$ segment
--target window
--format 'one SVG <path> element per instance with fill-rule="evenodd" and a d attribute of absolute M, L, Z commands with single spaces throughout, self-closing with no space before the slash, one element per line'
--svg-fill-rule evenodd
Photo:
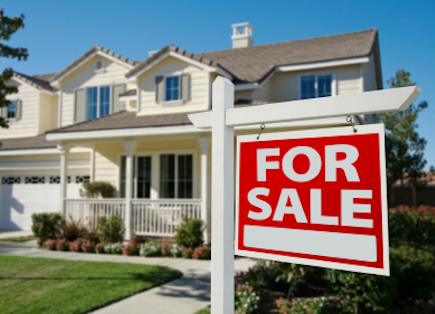
<path fill-rule="evenodd" d="M 174 76 L 170 77 L 166 77 L 165 80 L 166 85 L 165 89 L 166 93 L 165 101 L 169 101 L 178 100 L 180 99 L 180 77 L 178 76 Z"/>
<path fill-rule="evenodd" d="M 110 86 L 102 86 L 100 87 L 88 87 L 86 90 L 86 116 L 87 120 L 90 120 L 108 115 L 110 112 Z"/>
<path fill-rule="evenodd" d="M 95 66 L 95 70 L 98 71 L 100 70 L 100 72 L 103 68 L 103 60 L 99 59 L 97 61 L 96 59 Z"/>
<path fill-rule="evenodd" d="M 16 101 L 10 101 L 12 102 L 8 105 L 7 110 L 7 117 L 8 119 L 12 119 L 16 118 Z"/>
<path fill-rule="evenodd" d="M 326 74 L 324 75 L 308 75 L 300 77 L 300 98 L 303 99 L 332 96 L 332 82 L 333 84 L 332 74 Z"/>
<path fill-rule="evenodd" d="M 133 159 L 133 185 L 132 198 L 150 198 L 151 190 L 151 156 L 138 156 Z M 121 160 L 120 183 L 120 195 L 123 199 L 125 197 L 126 181 L 126 157 L 122 155 Z M 137 165 L 137 171 L 136 168 L 136 163 Z"/>
<path fill-rule="evenodd" d="M 187 155 L 162 154 L 164 155 L 160 155 L 160 198 L 193 198 L 193 155 Z"/>

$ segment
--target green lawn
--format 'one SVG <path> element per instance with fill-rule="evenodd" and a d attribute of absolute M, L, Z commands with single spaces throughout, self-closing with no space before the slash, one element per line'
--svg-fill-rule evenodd
<path fill-rule="evenodd" d="M 103 262 L 94 262 L 72 261 L 52 259 L 5 256 L 0 255 L 0 313 L 85 313 L 91 310 L 99 308 L 139 292 L 181 277 L 182 273 L 178 271 L 167 267 Z"/>
<path fill-rule="evenodd" d="M 0 239 L 0 241 L 15 242 L 24 242 L 34 240 L 36 240 L 36 237 L 34 236 L 25 236 L 27 237 L 22 236 L 20 237 L 12 237 Z"/>
<path fill-rule="evenodd" d="M 204 309 L 203 309 L 193 314 L 209 314 L 211 313 L 210 308 L 206 308 Z"/>

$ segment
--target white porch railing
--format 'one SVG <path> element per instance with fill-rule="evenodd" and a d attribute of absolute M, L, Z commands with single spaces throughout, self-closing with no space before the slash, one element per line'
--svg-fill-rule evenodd
<path fill-rule="evenodd" d="M 201 219 L 201 200 L 197 199 L 181 200 L 164 200 L 131 200 L 132 216 L 132 232 L 137 235 L 160 236 L 174 236 L 177 228 L 180 225 L 183 218 L 197 218 Z M 108 218 L 113 215 L 121 215 L 125 220 L 125 207 L 126 203 L 124 199 L 73 199 L 69 200 L 65 200 L 65 212 L 67 219 L 71 217 L 72 219 L 80 221 L 94 228 L 98 227 L 98 218 L 103 217 Z"/>
<path fill-rule="evenodd" d="M 175 235 L 175 232 L 184 217 L 189 218 L 197 218 L 201 219 L 201 200 L 192 199 L 190 200 L 136 200 L 132 201 L 132 229 L 135 234 L 140 235 L 167 236 L 171 236 Z"/>
<path fill-rule="evenodd" d="M 71 200 L 65 200 L 65 215 L 67 219 L 71 218 L 76 221 L 80 220 L 81 222 L 94 228 L 97 228 L 98 224 L 98 220 L 100 217 L 104 217 L 108 218 L 114 215 L 121 215 L 124 220 L 125 218 L 125 200 L 121 199 L 73 199 Z"/>

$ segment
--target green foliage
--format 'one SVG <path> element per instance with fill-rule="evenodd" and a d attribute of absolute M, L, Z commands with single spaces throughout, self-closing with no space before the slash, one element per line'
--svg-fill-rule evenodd
<path fill-rule="evenodd" d="M 411 184 L 416 188 L 420 189 L 424 187 L 424 181 L 421 180 L 422 171 L 426 163 L 423 157 L 423 152 L 426 144 L 426 140 L 420 137 L 416 130 L 418 126 L 416 122 L 419 113 L 428 106 L 427 102 L 423 101 L 416 105 L 412 104 L 409 108 L 402 112 L 383 113 L 378 116 L 379 120 L 384 123 L 386 131 L 386 140 L 385 142 L 386 148 L 387 170 L 388 182 L 390 193 L 390 202 L 394 202 L 393 185 L 397 180 L 401 181 L 402 189 L 404 180 L 408 179 Z M 416 85 L 410 79 L 410 73 L 402 69 L 396 72 L 396 76 L 388 80 L 390 88 L 403 87 Z M 405 179 L 405 173 L 409 176 Z M 403 190 L 401 194 L 403 198 Z M 414 202 L 416 207 L 416 199 Z M 415 196 L 415 189 L 413 191 Z"/>
<path fill-rule="evenodd" d="M 309 299 L 294 299 L 290 300 L 281 297 L 275 301 L 278 308 L 279 314 L 319 314 L 352 313 L 342 308 L 343 300 L 339 301 L 332 299 L 321 298 Z"/>
<path fill-rule="evenodd" d="M 201 219 L 194 218 L 190 219 L 184 218 L 180 226 L 176 229 L 175 242 L 178 246 L 183 247 L 197 247 L 203 244 L 203 238 L 204 224 Z"/>
<path fill-rule="evenodd" d="M 389 210 L 389 237 L 390 247 L 409 246 L 418 249 L 423 249 L 431 252 L 435 252 L 435 207 L 423 206 L 418 207 L 417 209 L 404 206 L 400 206 Z"/>
<path fill-rule="evenodd" d="M 58 225 L 57 232 L 57 237 L 60 238 L 65 239 L 68 241 L 74 241 L 79 238 L 85 238 L 87 231 L 84 225 L 82 224 L 80 219 L 76 220 L 71 216 L 67 219 L 62 219 L 61 223 Z"/>
<path fill-rule="evenodd" d="M 13 48 L 4 44 L 11 39 L 11 36 L 21 28 L 25 28 L 23 22 L 24 16 L 17 17 L 15 16 L 11 18 L 4 15 L 4 11 L 3 8 L 0 12 L 0 57 L 3 57 L 21 60 L 26 60 L 28 56 L 27 48 Z M 12 102 L 6 99 L 7 96 L 18 92 L 17 86 L 7 85 L 13 75 L 13 70 L 10 68 L 6 68 L 0 75 L 0 108 L 7 106 Z M 0 127 L 4 128 L 8 128 L 8 121 L 1 117 L 0 118 Z"/>
<path fill-rule="evenodd" d="M 95 182 L 87 182 L 83 183 L 83 186 L 84 190 L 80 189 L 80 195 L 81 197 L 92 198 L 96 198 L 100 197 L 105 198 L 111 198 L 115 197 L 116 193 L 116 189 L 113 185 L 108 182 L 103 182 L 97 181 Z"/>
<path fill-rule="evenodd" d="M 124 222 L 121 215 L 113 215 L 108 219 L 105 217 L 100 217 L 98 222 L 98 226 L 100 233 L 100 240 L 113 243 L 116 242 L 122 242 L 124 238 L 125 230 L 124 226 Z"/>
<path fill-rule="evenodd" d="M 41 213 L 37 214 L 35 213 L 31 215 L 32 220 L 32 224 L 31 228 L 34 234 L 39 240 L 38 243 L 41 247 L 43 243 L 48 239 L 55 239 L 57 236 L 57 232 L 62 220 L 61 214 L 57 213 Z"/>

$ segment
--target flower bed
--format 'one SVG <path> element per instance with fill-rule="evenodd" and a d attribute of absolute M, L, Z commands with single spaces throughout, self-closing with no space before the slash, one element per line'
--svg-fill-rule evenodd
<path fill-rule="evenodd" d="M 96 242 L 79 238 L 70 242 L 65 239 L 49 239 L 44 244 L 44 248 L 51 250 L 80 252 L 104 254 L 122 254 L 128 256 L 159 257 L 179 257 L 197 259 L 211 259 L 211 250 L 210 246 L 204 245 L 194 248 L 190 248 L 180 247 L 175 244 L 161 244 L 154 242 L 139 243 L 131 239 L 126 245 L 120 242 L 114 243 L 103 242 L 97 243 Z"/>

